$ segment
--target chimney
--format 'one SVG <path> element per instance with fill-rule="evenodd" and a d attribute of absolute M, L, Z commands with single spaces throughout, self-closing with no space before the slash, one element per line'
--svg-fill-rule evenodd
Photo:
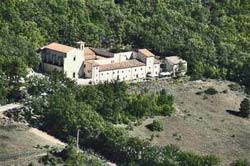
<path fill-rule="evenodd" d="M 79 44 L 79 49 L 84 50 L 85 44 L 85 42 L 81 41 L 77 42 L 78 46 Z"/>

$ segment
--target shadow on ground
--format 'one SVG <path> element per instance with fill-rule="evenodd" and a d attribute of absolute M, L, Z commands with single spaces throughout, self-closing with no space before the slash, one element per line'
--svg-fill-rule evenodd
<path fill-rule="evenodd" d="M 225 111 L 232 115 L 240 117 L 242 117 L 240 112 L 235 110 L 227 110 Z"/>

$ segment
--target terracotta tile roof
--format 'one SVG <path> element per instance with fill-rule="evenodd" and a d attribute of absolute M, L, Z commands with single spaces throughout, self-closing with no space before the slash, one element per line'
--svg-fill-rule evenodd
<path fill-rule="evenodd" d="M 50 44 L 44 47 L 45 48 L 56 51 L 64 53 L 66 53 L 74 49 L 74 47 L 72 47 L 65 45 L 53 42 L 53 43 Z"/>
<path fill-rule="evenodd" d="M 96 57 L 95 51 L 94 53 L 89 47 L 85 47 L 84 50 L 85 61 L 86 60 L 94 60 Z"/>
<path fill-rule="evenodd" d="M 119 62 L 110 64 L 102 65 L 99 66 L 99 71 L 106 71 L 118 69 L 129 68 L 143 66 L 145 66 L 145 64 L 137 60 L 133 59 L 134 60 L 128 60 L 123 62 Z"/>
<path fill-rule="evenodd" d="M 146 49 L 138 49 L 138 52 L 145 56 L 146 57 L 154 57 L 155 55 L 153 53 Z"/>
<path fill-rule="evenodd" d="M 169 63 L 173 65 L 178 64 L 181 62 L 182 62 L 186 63 L 186 61 L 177 56 L 172 56 L 168 57 L 165 57 L 165 58 L 168 62 Z"/>

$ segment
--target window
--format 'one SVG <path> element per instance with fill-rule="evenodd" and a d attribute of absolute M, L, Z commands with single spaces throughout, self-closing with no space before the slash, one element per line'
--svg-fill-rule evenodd
<path fill-rule="evenodd" d="M 143 70 L 143 68 L 140 69 Z"/>
<path fill-rule="evenodd" d="M 136 72 L 136 69 L 135 70 Z"/>
<path fill-rule="evenodd" d="M 76 59 L 76 56 L 74 56 L 73 61 L 77 60 Z"/>
<path fill-rule="evenodd" d="M 121 72 L 124 73 L 124 71 Z"/>
<path fill-rule="evenodd" d="M 109 73 L 106 74 L 109 75 Z"/>
<path fill-rule="evenodd" d="M 73 72 L 73 78 L 75 78 L 75 72 Z"/>
<path fill-rule="evenodd" d="M 112 73 L 115 74 L 115 72 Z"/>

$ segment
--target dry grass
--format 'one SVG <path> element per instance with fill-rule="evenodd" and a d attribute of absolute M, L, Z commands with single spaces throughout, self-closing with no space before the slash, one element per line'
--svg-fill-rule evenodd
<path fill-rule="evenodd" d="M 55 142 L 45 139 L 31 132 L 30 133 L 30 128 L 26 126 L 25 125 L 12 123 L 6 126 L 5 126 L 0 123 L 0 156 L 2 156 L 20 153 L 21 154 L 28 152 L 39 151 L 46 149 L 43 147 L 47 146 L 51 146 L 50 147 L 58 145 Z M 9 160 L 5 163 L 6 162 L 0 162 L 0 164 L 7 165 L 18 165 L 22 166 L 23 165 L 27 165 L 32 162 L 32 163 L 36 165 L 41 165 L 39 164 L 37 159 L 27 158 L 28 159 L 16 160 Z"/>
<path fill-rule="evenodd" d="M 131 135 L 147 139 L 150 139 L 153 132 L 149 131 L 145 126 L 153 121 L 153 119 L 163 119 L 164 125 L 164 131 L 159 133 L 159 137 L 155 137 L 152 142 L 152 144 L 160 145 L 173 144 L 178 145 L 182 150 L 191 151 L 201 154 L 214 154 L 221 158 L 223 165 L 229 165 L 233 160 L 247 158 L 250 156 L 250 120 L 246 119 L 230 114 L 226 110 L 238 111 L 240 103 L 245 96 L 244 92 L 231 91 L 228 86 L 231 82 L 217 81 L 212 80 L 204 82 L 189 82 L 184 84 L 174 85 L 170 86 L 161 82 L 153 83 L 153 86 L 160 86 L 161 88 L 165 88 L 175 96 L 176 114 L 171 117 L 157 117 L 145 120 L 139 127 L 134 127 L 134 129 L 131 133 Z M 197 95 L 196 93 L 205 90 L 210 87 L 215 88 L 219 93 L 215 95 L 209 95 L 203 94 Z"/>

